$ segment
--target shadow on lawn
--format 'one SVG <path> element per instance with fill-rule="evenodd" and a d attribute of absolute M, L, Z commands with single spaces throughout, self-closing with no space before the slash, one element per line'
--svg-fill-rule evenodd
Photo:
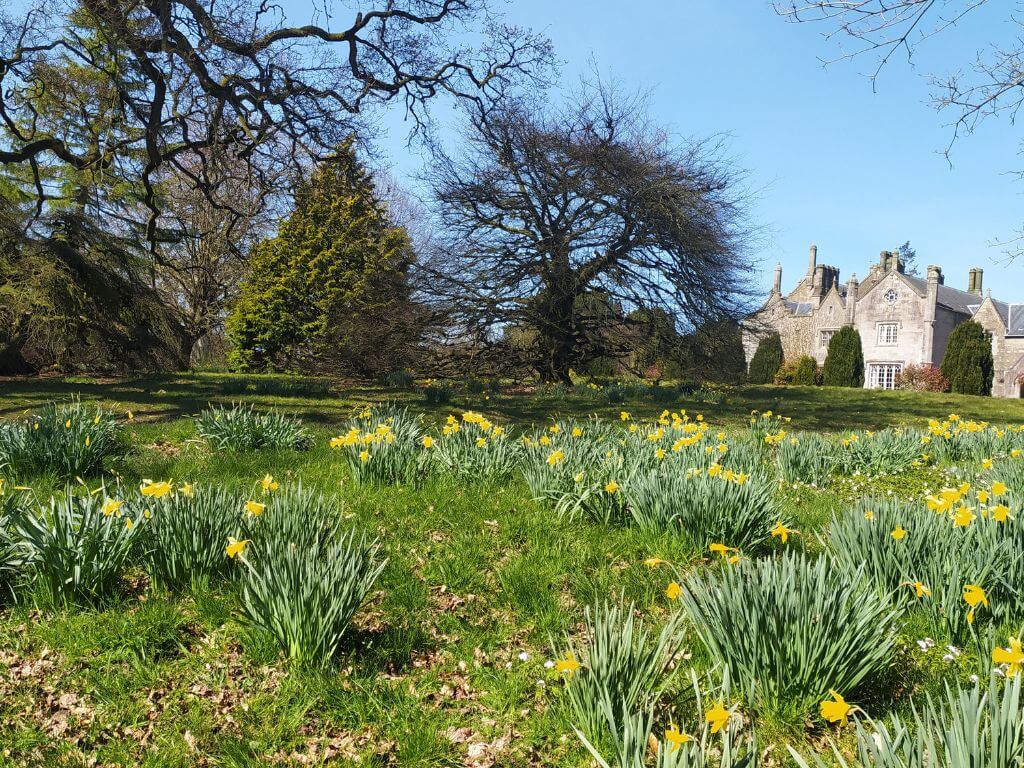
<path fill-rule="evenodd" d="M 25 378 L 0 380 L 0 417 L 14 417 L 24 410 L 77 397 L 119 410 L 132 410 L 140 421 L 168 421 L 192 416 L 210 404 L 248 403 L 262 409 L 275 408 L 296 414 L 310 423 L 326 427 L 344 422 L 357 410 L 376 403 L 393 402 L 426 414 L 428 419 L 439 421 L 449 413 L 475 409 L 502 420 L 520 424 L 539 424 L 561 418 L 582 419 L 595 415 L 616 420 L 623 409 L 638 419 L 650 419 L 665 409 L 703 415 L 713 425 L 746 426 L 752 410 L 770 410 L 792 418 L 791 429 L 832 432 L 904 425 L 923 426 L 929 418 L 941 418 L 954 411 L 965 418 L 1000 423 L 1024 423 L 1024 401 L 932 393 L 898 392 L 812 387 L 741 386 L 731 389 L 721 404 L 701 403 L 683 396 L 671 402 L 633 401 L 614 404 L 589 389 L 557 396 L 505 392 L 487 399 L 483 394 L 458 393 L 448 404 L 426 404 L 421 391 L 275 375 L 250 376 L 229 374 L 185 373 L 118 379 L 65 378 Z"/>

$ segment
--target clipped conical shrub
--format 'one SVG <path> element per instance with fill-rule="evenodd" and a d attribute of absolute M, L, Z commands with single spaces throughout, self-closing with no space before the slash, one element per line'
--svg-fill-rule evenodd
<path fill-rule="evenodd" d="M 864 387 L 864 362 L 860 334 L 851 326 L 843 326 L 832 336 L 823 368 L 823 383 L 827 386 L 850 387 Z"/>
<path fill-rule="evenodd" d="M 767 384 L 773 381 L 783 362 L 783 352 L 781 339 L 778 333 L 773 333 L 761 339 L 751 361 L 748 376 L 750 382 L 756 384 Z"/>

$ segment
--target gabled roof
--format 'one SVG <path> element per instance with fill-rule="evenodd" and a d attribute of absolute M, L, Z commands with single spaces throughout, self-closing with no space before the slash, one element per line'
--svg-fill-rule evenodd
<path fill-rule="evenodd" d="M 978 310 L 982 302 L 982 296 L 940 284 L 937 293 L 937 301 L 939 305 L 958 313 L 973 316 Z M 927 281 L 917 277 L 901 274 L 904 279 L 914 287 L 922 296 L 927 294 Z"/>

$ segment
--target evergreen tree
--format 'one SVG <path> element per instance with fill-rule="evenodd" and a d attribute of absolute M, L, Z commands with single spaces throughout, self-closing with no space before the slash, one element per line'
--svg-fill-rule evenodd
<path fill-rule="evenodd" d="M 341 147 L 336 158 L 319 166 L 296 190 L 294 212 L 282 223 L 277 236 L 257 244 L 251 257 L 250 272 L 242 285 L 226 328 L 234 346 L 230 362 L 238 370 L 296 370 L 373 376 L 404 365 L 418 337 L 422 314 L 413 302 L 406 274 L 414 257 L 406 230 L 393 225 L 376 193 L 370 175 L 358 159 L 351 142 Z"/>
<path fill-rule="evenodd" d="M 817 382 L 817 363 L 814 358 L 805 355 L 800 358 L 797 365 L 793 379 L 794 384 L 799 385 L 814 386 Z"/>
<path fill-rule="evenodd" d="M 950 383 L 950 390 L 955 393 L 981 395 L 990 395 L 993 381 L 994 369 L 991 334 L 975 321 L 967 321 L 957 326 L 950 335 L 941 365 L 942 373 Z"/>
<path fill-rule="evenodd" d="M 850 387 L 862 387 L 864 383 L 864 362 L 860 334 L 851 326 L 843 326 L 832 336 L 823 368 L 823 383 L 827 386 Z"/>
<path fill-rule="evenodd" d="M 748 380 L 755 384 L 765 384 L 772 383 L 783 362 L 783 350 L 779 333 L 773 333 L 761 339 L 750 364 L 748 375 Z"/>

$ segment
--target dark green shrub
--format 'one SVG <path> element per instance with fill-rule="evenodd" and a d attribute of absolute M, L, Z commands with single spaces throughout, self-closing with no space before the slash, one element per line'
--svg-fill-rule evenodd
<path fill-rule="evenodd" d="M 750 364 L 748 378 L 751 383 L 760 384 L 772 383 L 776 374 L 782 366 L 783 360 L 783 351 L 780 337 L 776 332 L 761 339 Z"/>
<path fill-rule="evenodd" d="M 425 403 L 429 405 L 443 405 L 451 402 L 453 394 L 452 390 L 448 385 L 439 383 L 426 386 L 423 391 Z"/>
<path fill-rule="evenodd" d="M 396 369 L 388 372 L 379 377 L 378 381 L 381 386 L 392 388 L 408 388 L 412 386 L 414 382 L 414 377 L 412 373 L 404 369 Z"/>
<path fill-rule="evenodd" d="M 843 326 L 832 336 L 823 368 L 823 382 L 825 386 L 850 387 L 864 387 L 864 362 L 860 334 L 851 326 Z"/>
<path fill-rule="evenodd" d="M 991 395 L 994 365 L 992 353 L 991 334 L 975 321 L 967 321 L 957 326 L 950 335 L 941 365 L 941 372 L 949 382 L 951 391 L 958 394 Z"/>
<path fill-rule="evenodd" d="M 793 383 L 797 385 L 812 386 L 817 383 L 817 376 L 818 372 L 817 363 L 814 358 L 805 355 L 800 358 L 797 364 L 793 379 Z"/>

